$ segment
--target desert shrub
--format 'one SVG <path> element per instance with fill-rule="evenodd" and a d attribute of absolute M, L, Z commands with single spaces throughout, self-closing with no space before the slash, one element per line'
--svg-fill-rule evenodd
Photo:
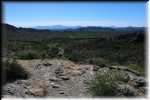
<path fill-rule="evenodd" d="M 39 53 L 35 51 L 20 51 L 22 52 L 17 52 L 16 55 L 17 58 L 22 59 L 33 59 L 40 58 L 41 54 L 40 56 L 40 51 Z"/>
<path fill-rule="evenodd" d="M 109 71 L 103 70 L 104 71 L 100 71 L 97 73 L 96 74 L 94 79 L 90 80 L 89 85 L 89 92 L 94 96 L 113 96 L 118 95 L 116 94 L 120 91 L 116 89 L 117 87 L 117 82 L 125 80 L 122 78 L 124 77 L 119 76 L 122 74 L 120 73 L 116 70 Z"/>
<path fill-rule="evenodd" d="M 139 66 L 136 64 L 129 64 L 128 67 L 139 72 L 140 72 L 141 75 L 145 75 L 145 67 Z"/>
<path fill-rule="evenodd" d="M 105 65 L 109 63 L 109 61 L 105 59 L 98 57 L 97 58 L 93 58 L 89 60 L 89 63 L 99 65 Z"/>
<path fill-rule="evenodd" d="M 11 59 L 13 60 L 9 60 L 3 61 L 2 65 L 3 64 L 2 70 L 3 68 L 3 77 L 5 80 L 5 82 L 9 82 L 14 81 L 18 79 L 25 79 L 29 78 L 30 74 L 30 73 L 26 71 L 22 66 L 21 68 L 21 64 L 20 66 L 16 61 L 17 60 Z"/>
<path fill-rule="evenodd" d="M 79 62 L 83 61 L 82 58 L 82 54 L 79 54 L 81 53 L 77 50 L 69 50 L 71 51 L 67 51 L 65 54 L 65 57 L 70 60 L 77 62 L 78 62 L 81 61 Z"/>
<path fill-rule="evenodd" d="M 48 56 L 53 58 L 54 57 L 62 57 L 64 53 L 64 49 L 60 47 L 57 43 L 49 45 L 47 47 L 47 54 Z"/>

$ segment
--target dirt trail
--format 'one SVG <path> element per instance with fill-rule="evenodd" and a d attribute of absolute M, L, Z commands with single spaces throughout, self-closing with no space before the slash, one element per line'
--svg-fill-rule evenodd
<path fill-rule="evenodd" d="M 93 78 L 95 73 L 95 72 L 99 71 L 104 72 L 109 71 L 106 73 L 108 73 L 113 69 L 117 69 L 118 71 L 122 71 L 123 77 L 128 80 L 127 83 L 119 85 L 118 86 L 122 91 L 122 96 L 126 95 L 128 89 L 128 93 L 134 94 L 136 96 L 144 96 L 146 93 L 146 86 L 145 84 L 146 82 L 144 77 L 139 76 L 137 72 L 123 66 L 108 66 L 110 67 L 105 66 L 105 67 L 87 64 L 77 64 L 73 62 L 68 60 L 56 59 L 46 59 L 42 61 L 38 59 L 34 59 L 36 60 L 17 60 L 18 63 L 26 70 L 31 73 L 31 75 L 29 79 L 25 80 L 18 80 L 12 83 L 10 83 L 6 84 L 3 88 L 3 97 L 25 97 L 23 98 L 30 97 L 92 97 L 89 92 L 88 89 L 89 88 L 87 82 Z"/>
<path fill-rule="evenodd" d="M 62 97 L 66 96 L 77 97 L 90 97 L 90 95 L 87 90 L 88 87 L 87 84 L 85 84 L 87 80 L 91 78 L 93 75 L 93 65 L 86 65 L 76 64 L 70 61 L 66 60 L 53 59 L 51 60 L 47 59 L 43 61 L 42 61 L 38 59 L 36 60 L 17 60 L 18 63 L 22 65 L 25 69 L 31 73 L 31 77 L 27 80 L 19 80 L 13 83 L 11 83 L 7 84 L 4 88 L 6 90 L 11 87 L 11 91 L 4 94 L 7 96 L 12 95 L 18 97 Z"/>

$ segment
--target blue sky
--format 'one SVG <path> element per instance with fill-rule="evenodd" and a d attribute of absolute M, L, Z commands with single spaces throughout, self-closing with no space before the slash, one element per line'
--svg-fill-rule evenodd
<path fill-rule="evenodd" d="M 145 26 L 146 8 L 146 2 L 28 2 L 4 2 L 3 5 L 3 22 L 18 26 L 30 27 L 31 26 L 38 26 L 57 25 L 61 25 L 74 26 L 78 25 L 83 26 L 117 26 L 121 27 L 130 26 Z"/>

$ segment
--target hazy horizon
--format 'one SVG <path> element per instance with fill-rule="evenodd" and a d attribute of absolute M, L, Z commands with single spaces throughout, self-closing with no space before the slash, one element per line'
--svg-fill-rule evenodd
<path fill-rule="evenodd" d="M 60 25 L 59 26 L 73 27 L 78 27 L 76 26 L 81 27 L 104 27 L 117 28 L 121 28 L 134 27 L 147 27 L 145 26 L 107 26 L 97 25 L 99 26 L 93 25 L 66 25 L 58 24 L 54 25 L 56 24 L 52 25 L 40 25 L 42 26 L 38 25 L 32 26 L 27 26 L 15 25 L 8 23 L 3 23 L 6 24 L 12 25 L 18 28 L 20 27 L 25 28 L 29 28 L 42 27 L 48 27 Z"/>

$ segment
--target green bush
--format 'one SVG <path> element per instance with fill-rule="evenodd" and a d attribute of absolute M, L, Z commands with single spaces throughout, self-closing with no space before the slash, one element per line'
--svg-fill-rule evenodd
<path fill-rule="evenodd" d="M 70 60 L 77 62 L 78 62 L 81 61 L 79 62 L 83 61 L 82 58 L 82 54 L 80 54 L 80 52 L 76 50 L 71 50 L 67 52 L 66 51 L 65 57 Z"/>
<path fill-rule="evenodd" d="M 56 43 L 52 44 L 47 45 L 47 49 L 46 49 L 48 57 L 52 58 L 55 57 L 63 57 L 64 55 L 64 49 Z"/>
<path fill-rule="evenodd" d="M 56 47 L 50 47 L 48 50 L 47 55 L 48 53 L 48 56 L 52 57 L 56 57 L 59 51 L 60 50 Z"/>
<path fill-rule="evenodd" d="M 123 80 L 121 76 L 119 75 L 122 75 L 115 70 L 111 70 L 113 71 L 103 71 L 96 73 L 95 78 L 91 80 L 90 79 L 89 86 L 89 92 L 94 96 L 115 96 L 118 92 L 117 88 L 116 90 L 117 85 L 117 81 L 121 81 Z"/>
<path fill-rule="evenodd" d="M 3 69 L 3 77 L 5 80 L 5 82 L 9 82 L 14 81 L 18 79 L 25 79 L 29 78 L 30 74 L 29 72 L 28 72 L 15 61 L 17 60 L 12 59 L 14 60 L 9 60 L 3 61 L 2 65 L 3 63 L 2 71 Z"/>

